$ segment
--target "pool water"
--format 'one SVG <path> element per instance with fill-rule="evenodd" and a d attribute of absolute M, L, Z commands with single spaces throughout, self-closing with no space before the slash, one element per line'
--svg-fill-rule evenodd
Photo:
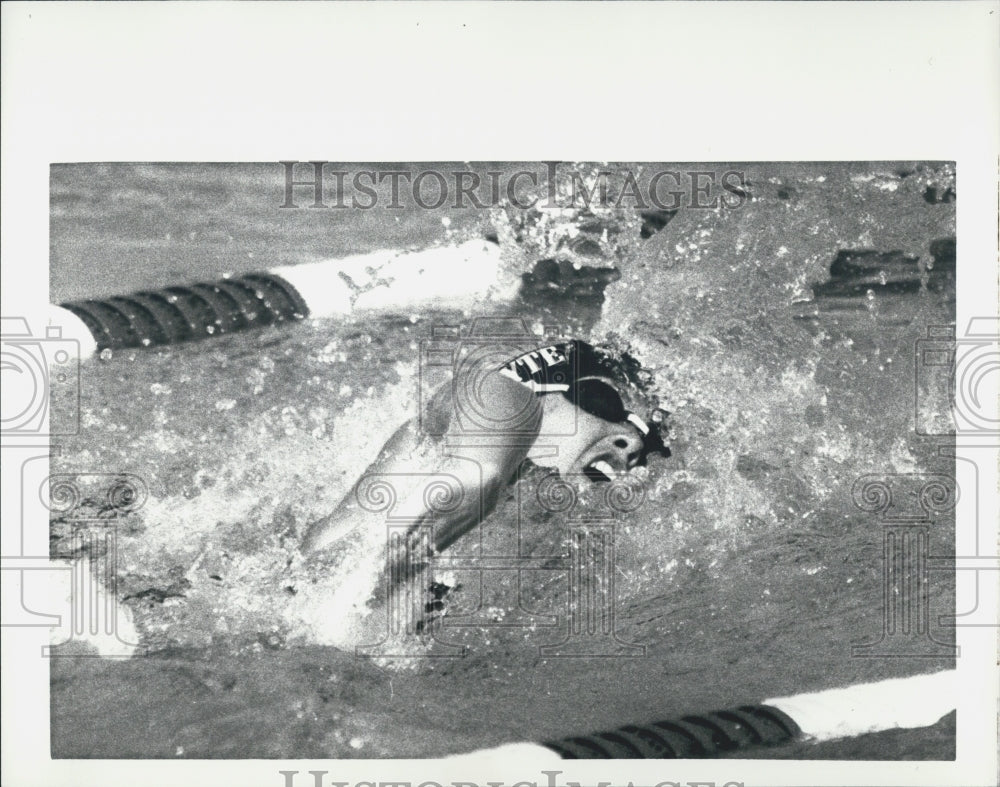
<path fill-rule="evenodd" d="M 953 168 L 935 164 L 774 164 L 745 167 L 751 199 L 738 210 L 681 210 L 647 241 L 637 237 L 612 261 L 621 274 L 596 298 L 553 297 L 462 312 L 403 314 L 345 321 L 315 320 L 179 346 L 108 353 L 81 366 L 81 427 L 53 460 L 53 473 L 133 473 L 148 487 L 145 503 L 118 523 L 117 588 L 150 655 L 125 661 L 61 658 L 52 665 L 53 756 L 129 757 L 430 757 L 515 740 L 542 740 L 948 666 L 948 658 L 853 658 L 850 646 L 878 639 L 882 624 L 882 530 L 876 518 L 853 504 L 852 488 L 859 476 L 954 472 L 937 450 L 951 439 L 917 434 L 914 419 L 939 419 L 943 401 L 916 386 L 915 347 L 930 326 L 954 323 L 954 203 L 937 197 L 954 185 Z M 421 346 L 436 325 L 465 325 L 484 315 L 522 318 L 533 331 L 557 325 L 566 334 L 628 346 L 653 374 L 660 403 L 671 413 L 672 455 L 639 470 L 642 504 L 614 521 L 614 629 L 625 658 L 564 658 L 538 649 L 564 640 L 573 604 L 564 567 L 582 511 L 601 507 L 600 486 L 584 490 L 573 509 L 562 511 L 543 505 L 544 471 L 531 471 L 506 491 L 492 517 L 449 549 L 453 555 L 521 553 L 536 569 L 487 573 L 451 567 L 435 575 L 443 588 L 437 641 L 413 638 L 403 659 L 357 658 L 353 648 L 378 638 L 378 623 L 363 632 L 346 624 L 336 605 L 366 560 L 377 571 L 379 559 L 357 545 L 307 560 L 297 548 L 306 526 L 332 509 L 400 423 L 418 412 Z M 475 236 L 504 214 L 467 211 L 280 211 L 282 172 L 277 165 L 66 165 L 52 170 L 52 293 L 56 302 L 179 283 L 389 246 L 421 246 Z M 951 758 L 954 750 L 953 722 L 883 744 L 794 745 L 775 756 Z M 954 578 L 937 571 L 930 577 L 931 620 L 954 609 Z M 930 530 L 931 554 L 953 554 L 954 521 L 946 513 Z M 79 525 L 56 516 L 52 524 L 52 553 L 64 556 Z M 531 253 L 500 232 L 506 260 L 529 271 Z M 448 626 L 470 615 L 484 625 Z"/>

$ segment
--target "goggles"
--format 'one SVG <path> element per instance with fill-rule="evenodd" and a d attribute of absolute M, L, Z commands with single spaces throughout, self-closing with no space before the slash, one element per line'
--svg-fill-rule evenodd
<path fill-rule="evenodd" d="M 664 441 L 667 412 L 659 408 L 654 408 L 646 419 L 628 410 L 620 393 L 608 379 L 600 377 L 588 377 L 578 380 L 574 388 L 570 388 L 562 393 L 584 412 L 611 423 L 630 423 L 641 433 L 644 445 L 643 458 L 650 453 L 658 453 L 669 457 L 670 452 Z"/>

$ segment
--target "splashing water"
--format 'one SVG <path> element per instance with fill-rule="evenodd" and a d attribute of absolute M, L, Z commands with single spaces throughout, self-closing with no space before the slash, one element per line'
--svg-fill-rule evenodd
<path fill-rule="evenodd" d="M 950 173 L 932 166 L 908 175 L 823 166 L 783 165 L 779 183 L 748 169 L 750 199 L 739 211 L 681 210 L 666 228 L 642 244 L 635 214 L 617 223 L 618 233 L 595 235 L 605 260 L 613 260 L 622 277 L 608 286 L 597 325 L 582 323 L 573 302 L 521 312 L 538 325 L 568 324 L 582 337 L 628 346 L 654 376 L 656 394 L 671 413 L 673 455 L 636 472 L 644 484 L 644 503 L 618 521 L 615 544 L 616 629 L 624 639 L 648 646 L 648 657 L 625 666 L 591 659 L 547 668 L 536 648 L 562 636 L 540 616 L 562 614 L 569 602 L 564 571 L 536 570 L 504 575 L 479 594 L 476 573 L 456 568 L 442 575 L 446 616 L 482 613 L 509 622 L 523 614 L 525 626 L 446 630 L 448 641 L 469 645 L 472 653 L 442 679 L 439 659 L 411 662 L 417 695 L 454 741 L 484 693 L 513 710 L 530 701 L 539 729 L 572 731 L 572 719 L 659 717 L 707 704 L 724 708 L 733 696 L 780 696 L 885 667 L 824 656 L 869 633 L 881 596 L 877 531 L 850 503 L 850 486 L 863 473 L 935 472 L 946 466 L 913 431 L 914 342 L 954 317 L 953 289 L 900 294 L 872 287 L 873 296 L 814 298 L 810 288 L 829 279 L 829 267 L 842 249 L 898 250 L 930 272 L 929 242 L 954 235 L 954 204 L 926 199 L 931 182 L 944 194 Z M 304 559 L 297 546 L 309 524 L 332 510 L 399 424 L 418 412 L 418 347 L 435 323 L 468 322 L 462 313 L 410 315 L 359 324 L 312 321 L 180 347 L 109 353 L 82 369 L 81 430 L 53 463 L 62 472 L 133 472 L 147 480 L 150 500 L 119 529 L 119 595 L 133 612 L 138 634 L 149 647 L 282 656 L 330 645 L 345 650 L 378 640 L 383 620 L 367 604 L 382 569 L 384 536 L 362 532 L 322 558 Z M 505 491 L 486 527 L 452 546 L 455 554 L 506 554 L 516 522 L 520 554 L 543 560 L 568 555 L 572 514 L 548 511 L 536 501 L 542 474 L 531 474 Z M 575 255 L 573 234 L 549 220 L 509 224 L 499 232 L 509 264 L 524 271 L 532 256 L 512 238 L 526 232 L 540 249 Z M 355 720 L 324 753 L 358 757 L 350 740 L 371 741 L 365 752 L 391 745 Z M 748 643 L 791 668 L 775 679 L 762 674 Z M 365 684 L 372 676 L 337 663 L 336 672 Z M 671 697 L 645 696 L 642 686 L 669 684 Z M 363 696 L 347 703 L 361 719 L 371 707 Z M 948 522 L 933 532 L 935 543 L 951 544 Z M 56 526 L 55 553 L 68 544 Z M 577 498 L 588 506 L 596 487 Z M 513 585 L 522 608 L 509 605 Z"/>

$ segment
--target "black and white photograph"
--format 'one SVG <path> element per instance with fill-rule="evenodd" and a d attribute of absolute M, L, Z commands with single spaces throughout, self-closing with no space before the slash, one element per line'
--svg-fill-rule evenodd
<path fill-rule="evenodd" d="M 536 155 L 496 155 L 410 156 L 404 143 L 374 158 L 317 142 L 273 148 L 274 156 L 120 145 L 121 155 L 34 154 L 30 168 L 33 254 L 3 255 L 4 649 L 20 648 L 36 666 L 41 727 L 32 744 L 51 767 L 4 783 L 47 784 L 105 762 L 116 779 L 264 784 L 282 787 L 370 784 L 985 784 L 996 736 L 970 707 L 995 710 L 997 342 L 996 207 L 983 200 L 985 180 L 960 147 L 871 145 L 872 155 L 844 156 L 836 144 L 809 156 L 721 155 L 689 143 L 675 155 L 666 136 L 659 156 L 578 155 L 567 109 L 579 86 L 557 97 L 566 76 L 551 74 L 553 117 L 568 141 Z M 19 303 L 18 265 L 31 258 L 33 283 Z M 14 4 L 19 25 L 31 25 L 25 4 Z M 8 666 L 4 693 L 19 690 Z"/>
<path fill-rule="evenodd" d="M 954 537 L 947 366 L 933 363 L 951 345 L 940 329 L 954 324 L 957 180 L 950 162 L 799 164 L 345 164 L 286 161 L 267 164 L 59 165 L 51 173 L 52 298 L 82 330 L 79 390 L 52 399 L 52 429 L 66 436 L 50 475 L 51 552 L 105 582 L 102 603 L 81 608 L 81 630 L 108 628 L 106 598 L 122 627 L 106 647 L 130 660 L 56 659 L 52 662 L 53 755 L 84 757 L 425 757 L 526 739 L 572 757 L 718 756 L 781 744 L 763 756 L 949 759 L 955 753 L 949 705 L 930 729 L 887 737 L 876 724 L 854 743 L 801 744 L 795 717 L 760 701 L 914 675 L 945 680 L 954 658 L 954 632 L 937 619 L 954 611 L 953 571 L 943 559 Z M 912 701 L 954 702 L 947 681 Z M 87 655 L 87 640 L 55 646 Z M 831 717 L 823 738 L 851 720 Z"/>

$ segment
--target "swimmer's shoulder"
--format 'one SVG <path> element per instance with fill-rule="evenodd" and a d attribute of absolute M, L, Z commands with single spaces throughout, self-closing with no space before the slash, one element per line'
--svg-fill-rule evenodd
<path fill-rule="evenodd" d="M 468 431 L 480 434 L 485 433 L 522 432 L 536 430 L 541 420 L 541 405 L 535 388 L 510 373 L 508 365 L 489 370 L 459 367 L 453 378 L 441 384 L 428 399 L 421 413 L 423 430 L 429 435 L 439 437 L 449 433 Z"/>

